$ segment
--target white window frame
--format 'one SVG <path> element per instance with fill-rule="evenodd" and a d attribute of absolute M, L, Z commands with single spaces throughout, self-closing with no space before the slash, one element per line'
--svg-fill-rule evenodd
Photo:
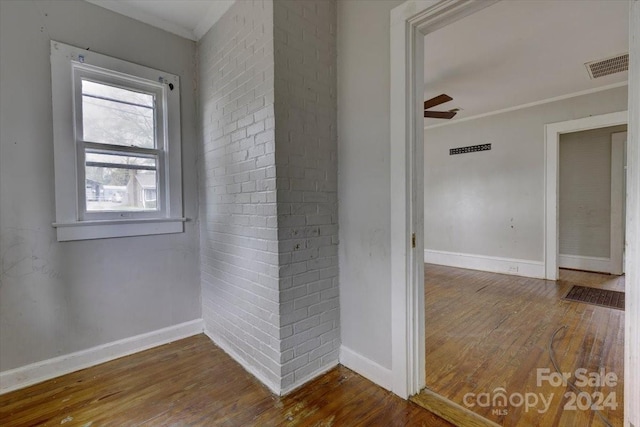
<path fill-rule="evenodd" d="M 180 88 L 178 76 L 51 40 L 51 64 L 55 178 L 56 221 L 52 224 L 57 230 L 57 241 L 80 240 L 183 232 L 185 219 L 182 215 L 180 99 Z M 158 209 L 153 211 L 87 211 L 85 191 L 85 148 L 100 148 L 101 144 L 82 141 L 82 105 L 81 82 L 82 78 L 153 94 L 156 100 L 156 147 L 152 149 L 141 149 L 134 147 L 104 145 L 111 152 L 121 154 L 146 154 L 155 156 L 157 164 L 157 181 L 156 194 Z"/>
<path fill-rule="evenodd" d="M 165 182 L 165 166 L 164 157 L 167 146 L 167 139 L 164 130 L 164 119 L 167 109 L 165 105 L 166 91 L 166 85 L 158 82 L 150 82 L 127 75 L 116 75 L 113 71 L 108 71 L 83 63 L 72 61 L 73 97 L 76 149 L 77 177 L 79 196 L 85 187 L 85 150 L 104 150 L 103 154 L 113 154 L 138 156 L 156 159 L 156 187 L 163 195 L 164 189 L 160 183 Z M 117 146 L 86 141 L 81 138 L 83 134 L 83 100 L 82 83 L 85 80 L 152 95 L 154 96 L 155 148 L 148 148 Z M 88 211 L 86 205 L 86 197 L 78 197 L 78 212 L 80 220 L 91 220 L 165 217 L 165 203 L 160 203 L 159 209 L 152 211 Z"/>

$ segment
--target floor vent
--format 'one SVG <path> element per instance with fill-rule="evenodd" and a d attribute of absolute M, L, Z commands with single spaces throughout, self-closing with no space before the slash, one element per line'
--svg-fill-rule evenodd
<path fill-rule="evenodd" d="M 600 289 L 574 285 L 563 299 L 568 300 L 596 305 L 604 307 L 613 308 L 623 310 L 625 309 L 625 293 L 623 292 Z"/>
<path fill-rule="evenodd" d="M 594 79 L 628 70 L 629 58 L 628 53 L 601 60 L 589 62 L 585 64 L 591 78 Z"/>

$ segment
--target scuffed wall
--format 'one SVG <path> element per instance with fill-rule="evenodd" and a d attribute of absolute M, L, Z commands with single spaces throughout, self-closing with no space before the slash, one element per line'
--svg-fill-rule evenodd
<path fill-rule="evenodd" d="M 391 201 L 389 124 L 390 110 L 390 28 L 390 10 L 401 4 L 402 0 L 382 1 L 338 1 L 338 147 L 340 226 L 340 304 L 342 345 L 387 369 L 391 369 L 391 303 L 390 206 Z"/>
<path fill-rule="evenodd" d="M 0 1 L 0 372 L 200 318 L 200 287 L 198 257 L 197 201 L 195 164 L 196 140 L 194 79 L 195 73 L 195 43 L 82 1 Z M 55 220 L 50 54 L 51 39 L 176 74 L 181 78 L 182 151 L 184 196 L 185 232 L 177 234 L 58 243 L 52 224 Z"/>

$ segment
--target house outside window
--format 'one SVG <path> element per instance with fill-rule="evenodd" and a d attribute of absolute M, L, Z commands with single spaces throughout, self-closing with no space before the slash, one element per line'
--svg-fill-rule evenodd
<path fill-rule="evenodd" d="M 180 144 L 180 111 L 179 80 L 177 76 L 118 59 L 52 41 L 51 47 L 56 203 L 56 226 L 59 240 L 76 240 L 98 238 L 183 232 Z"/>

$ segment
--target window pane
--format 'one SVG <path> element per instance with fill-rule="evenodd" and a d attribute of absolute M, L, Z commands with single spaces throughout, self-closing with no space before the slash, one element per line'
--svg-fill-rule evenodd
<path fill-rule="evenodd" d="M 85 159 L 87 165 L 92 165 L 92 163 L 97 163 L 113 165 L 133 165 L 143 167 L 147 167 L 154 170 L 156 169 L 156 161 L 155 157 L 150 157 L 131 155 L 110 154 L 106 154 L 99 152 L 91 151 L 87 151 Z"/>
<path fill-rule="evenodd" d="M 122 167 L 87 166 L 85 170 L 86 176 L 85 187 L 87 211 L 154 211 L 158 209 L 156 200 L 157 176 L 156 171 L 141 170 Z"/>
<path fill-rule="evenodd" d="M 124 146 L 131 146 L 149 148 L 155 148 L 155 124 L 154 99 L 153 95 L 147 94 L 89 81 L 82 80 L 82 105 L 83 139 L 86 141 Z"/>
<path fill-rule="evenodd" d="M 138 104 L 142 106 L 153 107 L 153 95 L 149 94 L 130 90 L 95 82 L 87 80 L 82 80 L 82 90 L 84 95 L 91 95 L 103 98 L 108 98 L 112 100 Z"/>

